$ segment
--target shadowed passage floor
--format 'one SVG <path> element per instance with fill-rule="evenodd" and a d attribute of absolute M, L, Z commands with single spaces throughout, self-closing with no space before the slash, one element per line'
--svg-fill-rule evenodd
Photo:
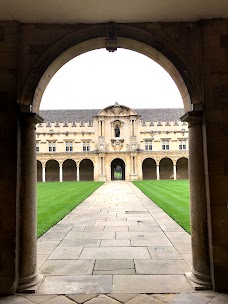
<path fill-rule="evenodd" d="M 184 274 L 190 271 L 191 263 L 191 236 L 186 232 L 172 219 L 130 182 L 120 181 L 107 182 L 97 190 L 82 203 L 46 233 L 38 241 L 38 262 L 39 272 L 43 275 L 44 279 L 37 292 L 41 294 L 75 294 L 128 293 L 179 293 L 193 291 Z"/>

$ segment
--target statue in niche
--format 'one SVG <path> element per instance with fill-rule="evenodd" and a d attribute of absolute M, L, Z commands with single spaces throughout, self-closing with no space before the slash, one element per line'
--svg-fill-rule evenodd
<path fill-rule="evenodd" d="M 115 130 L 115 137 L 120 137 L 120 130 L 118 125 L 117 124 L 114 130 Z"/>

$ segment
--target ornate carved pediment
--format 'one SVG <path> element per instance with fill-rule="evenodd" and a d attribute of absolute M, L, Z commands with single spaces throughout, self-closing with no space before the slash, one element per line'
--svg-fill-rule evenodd
<path fill-rule="evenodd" d="M 120 105 L 117 103 L 115 103 L 115 105 L 107 107 L 99 112 L 97 115 L 98 116 L 109 116 L 113 117 L 118 116 L 137 116 L 137 113 L 133 110 L 128 107 L 121 105 Z"/>

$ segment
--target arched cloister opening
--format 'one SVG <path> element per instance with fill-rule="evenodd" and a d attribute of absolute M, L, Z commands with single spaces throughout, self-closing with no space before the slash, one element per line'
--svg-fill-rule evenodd
<path fill-rule="evenodd" d="M 193 74 L 178 54 L 171 49 L 168 44 L 164 44 L 161 40 L 155 38 L 150 34 L 144 33 L 139 30 L 134 32 L 134 27 L 126 29 L 122 28 L 124 36 L 135 37 L 135 40 L 123 37 L 118 37 L 118 47 L 129 49 L 143 54 L 154 60 L 162 66 L 168 72 L 175 82 L 182 96 L 185 110 L 187 112 L 192 110 L 192 104 L 200 103 L 202 100 L 200 91 L 197 86 Z M 78 36 L 73 34 L 56 44 L 53 49 L 49 49 L 47 53 L 36 65 L 29 77 L 24 89 L 20 100 L 20 104 L 30 106 L 32 105 L 33 112 L 38 112 L 43 93 L 50 80 L 57 70 L 67 62 L 74 57 L 91 50 L 106 47 L 106 37 L 94 38 L 99 36 L 96 32 L 91 35 L 85 35 L 85 41 L 78 42 Z M 160 161 L 160 179 L 172 178 L 173 172 L 173 165 L 171 159 L 165 158 Z M 89 170 L 82 170 L 87 164 L 83 160 L 80 165 L 80 181 L 88 174 Z M 199 273 L 202 270 L 195 263 L 196 271 L 194 275 Z M 195 238 L 196 241 L 194 247 L 195 249 L 200 242 L 199 238 Z M 196 131 L 198 138 L 201 136 L 197 130 Z M 189 149 L 191 149 L 191 145 L 189 140 Z M 196 225 L 196 233 L 198 228 Z M 194 167 L 198 170 L 197 166 Z M 205 225 L 203 221 L 201 222 Z M 205 254 L 205 249 L 203 253 Z"/>
<path fill-rule="evenodd" d="M 160 179 L 173 179 L 173 163 L 171 159 L 169 158 L 165 158 L 161 159 L 159 166 L 160 164 Z"/>
<path fill-rule="evenodd" d="M 53 159 L 52 160 L 48 160 L 46 164 L 46 180 L 47 182 L 54 181 L 59 181 L 59 165 L 58 161 L 57 161 Z"/>
<path fill-rule="evenodd" d="M 93 181 L 94 179 L 94 166 L 93 162 L 89 159 L 84 159 L 80 162 L 79 171 L 80 181 Z"/>
<path fill-rule="evenodd" d="M 121 159 L 119 158 L 115 158 L 111 163 L 111 180 L 125 180 L 125 162 Z"/>
<path fill-rule="evenodd" d="M 38 159 L 37 162 L 37 182 L 42 182 L 42 164 Z"/>
<path fill-rule="evenodd" d="M 178 159 L 176 164 L 177 168 L 177 179 L 187 179 L 189 178 L 188 173 L 188 159 L 184 157 Z"/>
<path fill-rule="evenodd" d="M 63 181 L 76 181 L 76 165 L 75 161 L 71 159 L 68 159 L 63 162 Z"/>
<path fill-rule="evenodd" d="M 156 163 L 154 159 L 152 158 L 147 158 L 143 160 L 142 166 L 143 180 L 153 180 L 157 178 L 156 173 Z"/>

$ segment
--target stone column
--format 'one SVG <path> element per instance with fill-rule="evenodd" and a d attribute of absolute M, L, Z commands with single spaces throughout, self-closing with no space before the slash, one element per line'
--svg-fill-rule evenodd
<path fill-rule="evenodd" d="M 79 164 L 76 164 L 77 166 L 76 172 L 77 170 L 76 175 L 77 179 L 76 177 L 77 181 L 80 181 L 80 175 L 79 168 Z"/>
<path fill-rule="evenodd" d="M 173 164 L 173 172 L 174 180 L 178 179 L 177 178 L 176 169 L 176 164 Z"/>
<path fill-rule="evenodd" d="M 159 164 L 156 164 L 156 172 L 157 180 L 160 180 L 160 173 Z"/>
<path fill-rule="evenodd" d="M 46 168 L 46 164 L 42 164 L 42 182 L 45 182 L 45 175 L 46 171 L 45 173 Z"/>
<path fill-rule="evenodd" d="M 202 125 L 202 111 L 193 111 L 185 114 L 180 120 L 188 122 L 189 126 L 189 169 L 190 191 L 191 226 L 192 250 L 193 262 L 193 266 L 190 273 L 186 274 L 186 275 L 190 282 L 198 284 L 194 288 L 201 289 L 207 289 L 211 288 L 211 282 L 209 260 L 208 230 L 207 221 L 207 208 L 206 193 L 205 180 L 204 159 L 203 148 Z"/>
<path fill-rule="evenodd" d="M 20 224 L 19 222 L 20 229 L 19 244 L 20 248 L 19 259 L 19 274 L 18 291 L 33 291 L 41 278 L 37 272 L 37 228 L 36 205 L 36 184 L 37 180 L 36 149 L 35 124 L 39 122 L 43 122 L 42 118 L 34 113 L 27 112 L 25 113 L 21 113 L 21 178 L 20 201 Z"/>
<path fill-rule="evenodd" d="M 62 182 L 63 180 L 63 175 L 62 168 L 62 164 L 59 164 L 59 181 Z"/>

